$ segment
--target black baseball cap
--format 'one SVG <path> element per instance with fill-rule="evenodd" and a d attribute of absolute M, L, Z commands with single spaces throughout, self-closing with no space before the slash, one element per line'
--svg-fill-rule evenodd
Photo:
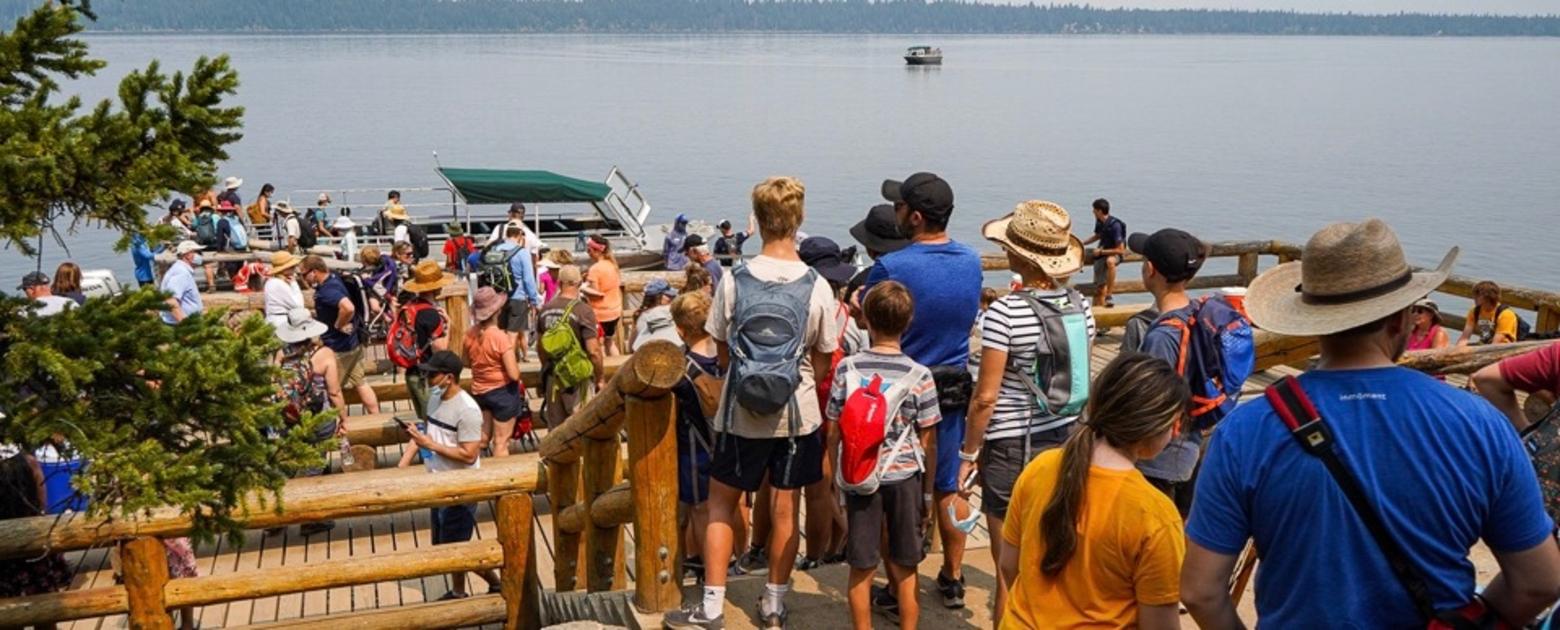
<path fill-rule="evenodd" d="M 35 271 L 24 275 L 17 289 L 23 291 L 40 286 L 46 286 L 50 284 L 50 280 L 47 275 L 39 271 Z"/>
<path fill-rule="evenodd" d="M 856 272 L 855 268 L 842 260 L 842 252 L 838 244 L 825 236 L 808 237 L 799 244 L 798 255 L 804 263 L 811 267 L 832 284 L 837 287 L 846 284 Z"/>
<path fill-rule="evenodd" d="M 167 209 L 171 212 L 181 211 L 187 208 L 186 202 L 182 199 L 174 199 L 169 204 Z"/>
<path fill-rule="evenodd" d="M 865 218 L 850 228 L 850 233 L 855 240 L 868 250 L 884 254 L 897 251 L 907 246 L 910 242 L 903 234 L 898 224 L 893 206 L 888 204 L 879 204 L 870 209 Z"/>
<path fill-rule="evenodd" d="M 954 199 L 951 187 L 946 181 L 934 174 L 926 172 L 919 172 L 902 181 L 884 180 L 882 187 L 882 196 L 887 200 L 898 203 L 903 202 L 913 211 L 919 212 L 928 217 L 946 221 L 954 209 Z"/>
<path fill-rule="evenodd" d="M 518 202 L 518 201 L 511 204 L 508 211 L 511 214 L 523 214 L 526 212 L 526 208 L 523 202 Z"/>
<path fill-rule="evenodd" d="M 731 221 L 723 219 L 717 225 L 718 229 L 722 230 L 731 229 L 732 225 Z"/>
<path fill-rule="evenodd" d="M 698 234 L 691 234 L 685 238 L 681 251 L 686 252 L 695 247 L 700 247 L 706 244 L 704 237 Z"/>
<path fill-rule="evenodd" d="M 419 370 L 428 374 L 454 374 L 458 379 L 464 368 L 464 364 L 460 357 L 451 351 L 445 350 L 435 352 L 425 361 L 418 365 Z"/>
<path fill-rule="evenodd" d="M 1188 280 L 1195 276 L 1206 259 L 1208 252 L 1207 247 L 1196 237 L 1184 231 L 1172 228 L 1164 228 L 1152 234 L 1136 233 L 1130 235 L 1127 241 L 1128 248 L 1133 252 L 1141 255 L 1152 264 L 1155 270 L 1171 282 L 1180 282 Z"/>

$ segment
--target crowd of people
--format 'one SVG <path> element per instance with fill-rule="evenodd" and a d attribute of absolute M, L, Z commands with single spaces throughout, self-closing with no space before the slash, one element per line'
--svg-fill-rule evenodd
<path fill-rule="evenodd" d="M 306 244 L 354 230 L 349 217 L 325 227 L 326 196 L 304 217 L 263 188 L 257 202 L 242 207 L 236 177 L 164 221 L 185 231 L 170 248 L 176 260 L 159 281 L 170 325 L 203 312 L 197 278 L 215 273 L 201 252 L 234 247 L 234 234 L 265 221 L 281 238 L 259 277 L 265 314 L 280 340 L 278 393 L 291 414 L 348 409 L 344 391 L 356 390 L 363 414 L 380 412 L 365 375 L 366 347 L 381 340 L 404 379 L 415 417 L 400 419 L 409 439 L 400 465 L 422 464 L 433 473 L 476 467 L 533 431 L 531 400 L 540 401 L 540 424 L 555 428 L 606 381 L 605 358 L 660 340 L 682 346 L 688 363 L 677 397 L 678 493 L 687 572 L 702 588 L 666 621 L 667 628 L 723 628 L 730 576 L 765 576 L 753 614 L 762 627 L 787 627 L 791 572 L 844 562 L 851 623 L 868 629 L 877 613 L 908 629 L 922 618 L 918 577 L 935 526 L 944 554 L 932 580 L 941 607 L 965 607 L 967 537 L 984 518 L 996 577 L 990 598 L 998 627 L 1179 627 L 1182 611 L 1206 628 L 1241 628 L 1228 588 L 1238 559 L 1250 544 L 1263 561 L 1255 589 L 1257 618 L 1272 626 L 1412 627 L 1455 620 L 1522 627 L 1560 599 L 1560 555 L 1553 516 L 1517 431 L 1528 427 L 1518 391 L 1550 401 L 1560 388 L 1560 344 L 1491 365 L 1471 378 L 1471 393 L 1395 364 L 1404 352 L 1452 346 L 1431 293 L 1449 276 L 1456 251 L 1431 271 L 1414 271 L 1390 227 L 1378 220 L 1328 225 L 1308 240 L 1301 258 L 1258 275 L 1241 300 L 1189 291 L 1210 253 L 1202 239 L 1177 228 L 1130 234 L 1104 198 L 1093 201 L 1093 234 L 1082 241 L 1068 211 L 1054 202 L 1026 201 L 980 228 L 1015 275 L 1008 292 L 986 288 L 980 253 L 948 234 L 956 210 L 952 185 L 932 173 L 883 182 L 880 203 L 849 230 L 855 246 L 804 234 L 805 186 L 794 178 L 775 176 L 754 186 L 748 230 L 723 222 L 707 241 L 679 214 L 660 252 L 673 276 L 648 280 L 639 309 L 625 313 L 625 280 L 609 239 L 594 234 L 584 242 L 588 262 L 543 246 L 518 202 L 482 244 L 453 224 L 439 262 L 393 192 L 374 228 L 393 237 L 390 252 L 361 247 L 357 274 L 339 271 Z M 1321 339 L 1316 367 L 1238 405 L 1250 366 L 1253 328 Z M 1117 268 L 1130 253 L 1141 259 L 1141 279 L 1154 302 L 1127 321 L 1118 357 L 1103 366 L 1091 365 L 1099 309 L 1113 309 Z M 1532 332 L 1486 281 L 1455 345 L 1512 343 Z M 53 278 L 28 273 L 21 286 L 44 316 L 82 303 L 80 269 L 62 265 Z M 475 278 L 471 327 L 456 355 L 439 292 L 464 277 Z M 433 510 L 434 545 L 471 539 L 476 522 L 470 504 Z M 1500 564 L 1501 573 L 1478 585 L 1467 552 L 1481 539 Z M 534 352 L 542 370 L 540 392 L 527 392 L 519 368 Z M 1073 276 L 1091 262 L 1096 276 L 1092 300 L 1073 287 Z M 340 419 L 317 432 L 320 443 L 346 435 Z M 445 599 L 468 597 L 462 572 Z M 857 246 L 872 264 L 853 266 Z"/>

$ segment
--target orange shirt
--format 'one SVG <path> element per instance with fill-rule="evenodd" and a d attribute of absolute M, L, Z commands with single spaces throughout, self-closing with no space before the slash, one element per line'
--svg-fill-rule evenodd
<path fill-rule="evenodd" d="M 1019 548 L 1019 574 L 1012 585 L 1001 628 L 1121 628 L 1137 626 L 1138 605 L 1168 605 L 1179 601 L 1179 574 L 1185 551 L 1182 521 L 1172 502 L 1147 482 L 1138 469 L 1114 470 L 1091 466 L 1078 531 L 1079 538 L 1075 554 L 1056 576 L 1047 576 L 1040 570 L 1045 546 L 1040 530 L 1040 518 L 1059 478 L 1063 448 L 1044 451 L 1024 469 L 1014 486 L 1009 512 L 1001 533 L 1005 541 Z"/>
<path fill-rule="evenodd" d="M 472 377 L 471 391 L 474 395 L 486 393 L 504 386 L 510 382 L 503 365 L 503 356 L 514 352 L 514 342 L 510 333 L 495 325 L 483 328 L 480 333 L 467 334 L 464 341 L 465 359 L 471 369 Z"/>
<path fill-rule="evenodd" d="M 617 265 L 609 260 L 604 259 L 593 264 L 587 271 L 585 279 L 594 291 L 601 293 L 601 297 L 586 295 L 598 322 L 609 322 L 621 318 L 623 299 L 621 287 L 621 274 Z"/>

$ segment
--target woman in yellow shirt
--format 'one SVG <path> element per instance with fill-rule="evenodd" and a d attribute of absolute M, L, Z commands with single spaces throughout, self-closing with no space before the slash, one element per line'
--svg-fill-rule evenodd
<path fill-rule="evenodd" d="M 1009 514 L 1000 532 L 1007 543 L 999 567 L 1011 584 L 1001 628 L 1178 628 L 1179 574 L 1185 551 L 1182 521 L 1172 501 L 1148 483 L 1134 465 L 1161 452 L 1177 430 L 1190 398 L 1187 386 L 1168 363 L 1147 355 L 1126 352 L 1107 365 L 1097 378 L 1079 428 L 1062 448 L 1041 453 L 1023 471 L 1014 486 Z"/>

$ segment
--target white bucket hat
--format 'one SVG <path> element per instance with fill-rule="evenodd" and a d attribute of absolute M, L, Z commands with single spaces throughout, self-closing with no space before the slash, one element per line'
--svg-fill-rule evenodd
<path fill-rule="evenodd" d="M 306 308 L 294 308 L 285 316 L 274 316 L 269 320 L 275 329 L 278 339 L 287 344 L 295 344 L 315 338 L 324 333 L 327 329 L 326 325 L 314 319 L 311 313 Z"/>
<path fill-rule="evenodd" d="M 243 182 L 243 179 L 235 176 L 230 176 L 224 179 L 224 185 L 225 189 L 230 190 L 236 189 L 242 186 Z"/>

